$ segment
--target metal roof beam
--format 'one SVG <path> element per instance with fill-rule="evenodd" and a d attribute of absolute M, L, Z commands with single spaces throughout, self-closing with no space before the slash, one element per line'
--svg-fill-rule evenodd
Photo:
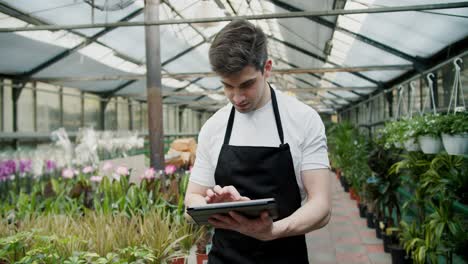
<path fill-rule="evenodd" d="M 421 64 L 425 64 L 422 58 L 417 58 L 399 50 L 385 44 L 377 41 L 365 36 L 351 31 L 347 29 L 341 27 L 327 20 L 320 17 L 313 17 L 309 16 L 305 18 L 315 22 L 319 24 L 336 30 L 350 35 L 356 39 L 386 52 L 404 59 L 409 61 L 417 67 Z M 293 12 L 302 12 L 303 10 L 299 8 L 293 6 L 287 3 L 277 0 L 269 0 L 274 4 L 279 7 Z"/>
<path fill-rule="evenodd" d="M 85 39 L 85 41 L 70 49 L 68 49 L 48 60 L 42 63 L 26 73 L 22 74 L 22 77 L 29 77 L 37 73 L 54 64 L 67 57 L 78 50 L 87 46 L 95 41 L 102 36 L 113 30 L 118 27 L 108 27 L 91 36 Z M 131 13 L 120 20 L 121 22 L 129 20 L 139 15 L 144 11 L 143 7 Z"/>
<path fill-rule="evenodd" d="M 463 2 L 428 4 L 392 7 L 376 8 L 341 10 L 312 11 L 294 12 L 280 13 L 253 15 L 239 16 L 214 17 L 208 18 L 177 19 L 161 20 L 155 21 L 121 22 L 103 23 L 83 24 L 61 25 L 53 25 L 29 27 L 0 28 L 0 33 L 22 31 L 55 30 L 64 29 L 62 30 L 85 29 L 106 27 L 126 27 L 141 26 L 162 25 L 215 22 L 230 21 L 238 19 L 252 20 L 275 19 L 295 18 L 304 17 L 337 16 L 340 15 L 363 14 L 401 12 L 426 10 L 443 9 L 464 8 L 468 7 L 468 2 Z"/>
<path fill-rule="evenodd" d="M 408 70 L 412 69 L 412 65 L 398 65 L 378 66 L 374 66 L 347 67 L 335 67 L 313 68 L 296 68 L 276 69 L 272 70 L 273 74 L 283 75 L 296 74 L 318 73 L 335 72 L 343 72 L 356 73 L 366 71 L 373 71 L 377 70 L 384 71 L 390 71 L 400 69 Z M 85 81 L 100 81 L 123 80 L 134 80 L 146 78 L 146 74 L 122 74 L 120 75 L 98 76 L 54 77 L 45 77 L 31 78 L 31 80 L 47 82 L 62 82 Z M 162 77 L 167 77 L 181 79 L 204 77 L 213 77 L 218 75 L 214 72 L 187 72 L 185 73 L 164 73 Z M 319 78 L 316 74 L 315 77 Z"/>
<path fill-rule="evenodd" d="M 35 18 L 14 8 L 9 5 L 5 3 L 0 2 L 0 12 L 7 15 L 21 20 L 34 25 L 49 25 L 45 21 Z"/>
<path fill-rule="evenodd" d="M 303 53 L 309 56 L 321 61 L 325 63 L 329 63 L 336 66 L 341 66 L 337 64 L 330 61 L 327 61 L 325 57 L 315 54 L 312 52 L 306 50 L 294 44 L 276 38 L 271 36 L 268 37 L 286 46 L 295 50 Z M 349 72 L 352 74 L 358 77 L 366 80 L 370 82 L 379 86 L 381 86 L 381 83 L 366 76 L 362 74 L 355 72 Z"/>

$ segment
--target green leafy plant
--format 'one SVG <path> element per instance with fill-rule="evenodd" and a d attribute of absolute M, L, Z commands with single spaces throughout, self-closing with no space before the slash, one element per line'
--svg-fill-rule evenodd
<path fill-rule="evenodd" d="M 455 134 L 461 134 L 468 133 L 468 112 L 463 112 L 459 113 L 453 114 L 448 114 L 441 116 L 440 120 L 439 120 L 442 133 L 454 135 Z"/>

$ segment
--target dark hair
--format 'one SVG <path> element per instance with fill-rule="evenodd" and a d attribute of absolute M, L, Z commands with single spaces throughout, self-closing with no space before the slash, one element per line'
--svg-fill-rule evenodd
<path fill-rule="evenodd" d="M 268 57 L 267 48 L 267 39 L 262 29 L 245 20 L 234 20 L 224 27 L 216 36 L 209 50 L 209 59 L 213 71 L 222 76 L 227 76 L 238 73 L 245 67 L 250 65 L 261 71 L 263 74 L 263 67 Z"/>

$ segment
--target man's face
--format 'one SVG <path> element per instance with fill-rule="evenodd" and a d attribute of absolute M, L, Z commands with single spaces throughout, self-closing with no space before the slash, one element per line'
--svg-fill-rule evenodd
<path fill-rule="evenodd" d="M 224 86 L 224 91 L 226 96 L 238 112 L 247 113 L 257 109 L 265 104 L 266 96 L 270 93 L 267 93 L 268 86 L 266 80 L 270 74 L 272 61 L 268 60 L 265 64 L 264 73 L 255 69 L 253 66 L 247 66 L 239 73 L 231 76 L 221 77 L 221 81 Z"/>

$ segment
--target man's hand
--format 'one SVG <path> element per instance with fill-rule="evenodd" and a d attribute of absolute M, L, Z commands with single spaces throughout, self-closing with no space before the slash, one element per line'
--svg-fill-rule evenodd
<path fill-rule="evenodd" d="M 212 189 L 207 189 L 205 199 L 207 203 L 216 203 L 229 202 L 242 201 L 246 201 L 250 200 L 250 198 L 243 196 L 240 195 L 240 194 L 234 186 L 229 186 L 221 187 L 217 185 Z"/>
<path fill-rule="evenodd" d="M 226 229 L 236 231 L 245 235 L 264 241 L 272 240 L 276 238 L 273 231 L 273 222 L 269 215 L 267 211 L 262 212 L 259 218 L 254 219 L 250 219 L 231 210 L 228 215 L 216 214 L 209 218 L 209 223 L 216 228 Z"/>

